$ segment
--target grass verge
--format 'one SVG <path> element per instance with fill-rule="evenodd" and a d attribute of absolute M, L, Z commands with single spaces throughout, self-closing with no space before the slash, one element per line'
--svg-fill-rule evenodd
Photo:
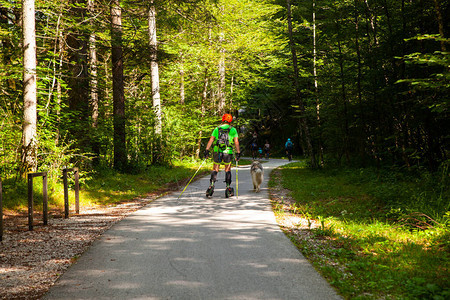
<path fill-rule="evenodd" d="M 172 166 L 151 166 L 144 172 L 137 174 L 123 174 L 110 169 L 92 172 L 84 172 L 80 169 L 80 206 L 113 205 L 117 203 L 143 196 L 147 194 L 163 190 L 172 187 L 172 189 L 178 188 L 182 188 L 193 175 L 200 165 L 199 161 L 191 160 L 183 160 L 181 161 L 175 161 Z M 19 212 L 27 210 L 27 184 L 26 180 L 7 179 L 3 183 L 3 206 L 6 211 L 14 211 Z M 64 192 L 61 178 L 53 178 L 49 180 L 48 191 L 49 205 L 50 209 L 62 211 L 64 208 Z M 37 178 L 34 181 L 34 191 L 35 209 L 40 210 L 42 206 L 42 181 Z M 69 178 L 69 203 L 74 204 L 73 178 Z M 196 175 L 202 174 L 212 169 L 212 163 L 208 161 Z"/>
<path fill-rule="evenodd" d="M 449 212 L 438 210 L 448 197 L 442 193 L 435 198 L 429 198 L 429 202 L 434 201 L 435 205 L 427 204 L 436 215 L 432 218 L 410 208 L 426 206 L 417 203 L 411 190 L 404 187 L 412 187 L 430 195 L 434 192 L 426 189 L 426 183 L 403 179 L 396 181 L 394 185 L 382 176 L 371 176 L 371 170 L 311 170 L 302 163 L 295 163 L 286 166 L 280 170 L 279 176 L 272 176 L 270 184 L 272 188 L 279 182 L 283 188 L 288 189 L 292 202 L 288 205 L 274 204 L 274 209 L 278 219 L 288 214 L 306 219 L 309 226 L 301 230 L 298 226 L 284 227 L 285 232 L 303 253 L 344 298 L 349 299 L 450 299 L 449 278 L 449 244 Z M 409 210 L 401 206 L 402 202 L 407 204 Z M 310 227 L 313 222 L 319 225 L 314 228 Z M 412 197 L 414 204 L 410 203 Z"/>

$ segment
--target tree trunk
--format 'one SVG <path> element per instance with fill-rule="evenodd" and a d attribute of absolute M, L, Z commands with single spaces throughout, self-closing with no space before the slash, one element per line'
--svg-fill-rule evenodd
<path fill-rule="evenodd" d="M 392 132 L 388 135 L 395 137 L 395 146 L 396 150 L 394 154 L 397 160 L 402 158 L 409 169 L 410 165 L 408 161 L 406 153 L 406 148 L 402 138 L 404 129 L 405 129 L 408 122 L 409 114 L 409 108 L 405 107 L 404 102 L 404 96 L 401 89 L 399 89 L 399 85 L 394 84 L 398 79 L 398 72 L 395 48 L 396 44 L 395 39 L 398 38 L 394 33 L 390 10 L 389 11 L 388 1 L 384 0 L 384 9 L 389 33 L 388 37 L 389 51 L 388 56 L 390 59 L 392 73 L 390 83 L 393 88 L 393 97 L 389 97 L 388 100 L 390 106 L 388 110 L 392 113 L 392 117 L 388 119 L 394 124 L 390 126 Z"/>
<path fill-rule="evenodd" d="M 203 88 L 201 100 L 201 121 L 199 135 L 197 145 L 196 153 L 196 157 L 199 158 L 200 157 L 201 143 L 203 131 L 204 118 L 206 110 L 205 104 L 207 99 L 208 83 L 209 85 L 208 74 L 208 70 L 206 67 L 205 72 L 205 74 Z"/>
<path fill-rule="evenodd" d="M 314 85 L 314 89 L 316 104 L 316 110 L 317 124 L 319 132 L 318 144 L 320 164 L 323 168 L 324 164 L 323 148 L 322 141 L 322 135 L 320 115 L 320 103 L 318 97 L 318 90 L 317 67 L 317 61 L 316 28 L 316 0 L 313 0 L 313 16 L 312 14 L 313 22 L 313 67 Z"/>
<path fill-rule="evenodd" d="M 225 78 L 226 74 L 225 61 L 225 50 L 223 47 L 224 40 L 223 33 L 220 34 L 219 43 L 221 48 L 220 50 L 219 67 L 218 71 L 219 75 L 218 98 L 218 109 L 219 115 L 221 115 L 226 112 L 225 111 L 226 102 L 225 95 Z"/>
<path fill-rule="evenodd" d="M 124 89 L 123 66 L 122 34 L 121 13 L 121 9 L 119 0 L 112 0 L 111 5 L 112 42 L 113 88 L 113 113 L 114 135 L 114 168 L 118 170 L 124 170 L 127 164 L 126 143 L 125 120 L 125 106 Z"/>
<path fill-rule="evenodd" d="M 98 111 L 99 107 L 98 98 L 98 84 L 97 73 L 98 75 L 97 66 L 98 62 L 97 59 L 96 40 L 96 36 L 94 32 L 91 32 L 89 38 L 89 60 L 90 96 L 91 106 L 92 128 L 98 128 L 98 116 L 99 112 Z M 88 8 L 90 16 L 93 17 L 94 13 L 94 0 L 88 0 Z M 93 26 L 93 20 L 91 20 L 91 26 Z"/>
<path fill-rule="evenodd" d="M 366 155 L 366 143 L 368 132 L 367 134 L 364 109 L 362 101 L 362 90 L 361 86 L 362 74 L 362 65 L 361 52 L 359 40 L 359 20 L 358 5 L 357 7 L 358 0 L 354 1 L 355 25 L 355 44 L 357 60 L 357 94 L 358 100 L 360 125 L 362 133 L 360 139 L 360 152 L 361 158 L 364 163 Z"/>
<path fill-rule="evenodd" d="M 36 137 L 37 123 L 37 93 L 36 70 L 37 61 L 36 60 L 36 47 L 35 24 L 35 4 L 34 0 L 23 0 L 22 6 L 23 12 L 23 95 L 24 99 L 23 120 L 22 160 L 22 172 L 36 171 L 37 165 L 37 141 Z"/>
<path fill-rule="evenodd" d="M 159 74 L 157 56 L 157 46 L 156 23 L 156 9 L 154 4 L 154 0 L 151 0 L 150 3 L 148 23 L 149 39 L 150 46 L 151 76 L 152 91 L 153 107 L 156 117 L 155 133 L 160 136 L 162 132 L 162 119 L 161 106 L 160 93 Z"/>
<path fill-rule="evenodd" d="M 317 167 L 314 151 L 312 146 L 311 137 L 309 129 L 307 122 L 304 103 L 302 99 L 301 90 L 299 84 L 299 75 L 298 62 L 293 38 L 292 23 L 291 7 L 290 0 L 287 0 L 287 14 L 289 37 L 289 42 L 291 50 L 293 63 L 294 73 L 294 83 L 296 92 L 296 96 L 299 107 L 300 113 L 300 126 L 303 131 L 308 153 L 310 157 L 312 167 Z"/>
<path fill-rule="evenodd" d="M 337 20 L 336 22 L 338 34 L 338 42 L 339 64 L 340 70 L 341 88 L 343 105 L 344 113 L 344 151 L 347 164 L 350 160 L 349 151 L 349 133 L 348 114 L 347 99 L 345 82 L 346 82 L 345 78 L 344 65 L 344 59 L 342 51 L 340 35 L 340 23 L 339 25 L 340 20 Z"/>
<path fill-rule="evenodd" d="M 233 98 L 234 82 L 234 76 L 231 76 L 230 81 L 230 90 L 229 99 L 231 100 L 229 100 L 230 114 L 233 107 Z M 236 116 L 236 113 L 235 114 Z"/>
<path fill-rule="evenodd" d="M 56 130 L 57 130 L 56 142 L 58 145 L 60 139 L 61 115 L 62 92 L 62 84 L 61 86 L 62 78 L 62 72 L 64 56 L 65 49 L 65 45 L 64 36 L 62 32 L 60 32 L 58 38 L 59 63 L 58 67 L 59 71 L 57 77 L 56 90 L 57 88 L 57 95 L 56 99 L 57 107 L 56 111 L 57 117 L 57 126 Z"/>
<path fill-rule="evenodd" d="M 403 142 L 402 143 L 403 147 L 402 151 L 403 159 L 407 167 L 410 168 L 411 166 L 410 158 L 407 153 L 406 149 L 410 147 L 410 132 L 409 123 L 407 119 L 402 125 L 402 138 Z M 407 30 L 405 10 L 405 0 L 402 0 L 401 6 L 402 24 L 401 47 L 401 58 L 406 54 L 406 47 L 405 38 L 407 35 Z M 399 76 L 398 74 L 399 79 L 404 79 L 406 71 L 406 65 L 404 61 L 405 60 L 401 60 L 399 70 Z M 406 102 L 405 97 L 407 96 L 401 95 L 402 102 Z"/>
<path fill-rule="evenodd" d="M 99 107 L 98 84 L 98 68 L 97 66 L 98 62 L 97 58 L 96 39 L 96 34 L 92 31 L 89 36 L 89 82 L 90 98 L 91 120 L 91 125 L 94 130 L 94 134 L 91 136 L 91 140 L 92 150 L 95 156 L 92 161 L 95 167 L 99 164 L 100 148 L 100 143 L 95 131 L 98 127 Z M 89 15 L 92 19 L 95 13 L 94 8 L 94 0 L 88 0 L 88 7 Z M 94 22 L 91 18 L 90 24 L 92 29 L 94 28 Z"/>
<path fill-rule="evenodd" d="M 98 94 L 97 65 L 96 39 L 96 35 L 93 33 L 91 33 L 89 39 L 89 62 L 90 78 L 89 76 L 90 82 L 90 96 L 91 108 L 92 128 L 98 128 L 99 104 Z"/>
<path fill-rule="evenodd" d="M 50 113 L 50 105 L 51 101 L 54 97 L 54 91 L 57 84 L 57 77 L 58 79 L 57 70 L 57 60 L 53 58 L 52 62 L 53 70 L 52 79 L 52 83 L 53 84 L 49 85 L 49 90 L 47 99 L 46 110 L 47 115 L 51 114 Z M 61 20 L 62 14 L 61 12 L 58 16 L 57 24 L 56 25 L 55 42 L 53 52 L 56 54 L 58 50 L 59 42 L 59 37 L 60 33 L 62 30 L 60 29 L 61 25 Z M 56 141 L 56 143 L 58 139 L 57 137 Z"/>
<path fill-rule="evenodd" d="M 436 17 L 438 24 L 439 33 L 441 38 L 444 39 L 445 37 L 445 31 L 444 18 L 443 18 L 439 2 L 438 0 L 433 0 L 436 14 Z M 444 52 L 446 51 L 445 41 L 442 40 L 441 43 L 441 51 Z"/>
<path fill-rule="evenodd" d="M 184 62 L 184 58 L 182 53 L 181 52 L 180 59 L 180 104 L 182 105 L 182 109 L 184 110 L 185 102 L 185 79 Z"/>
<path fill-rule="evenodd" d="M 67 66 L 70 72 L 67 82 L 69 87 L 67 92 L 69 96 L 70 124 L 68 128 L 70 136 L 75 142 L 75 146 L 83 151 L 90 151 L 90 143 L 91 143 L 89 131 L 90 127 L 89 89 L 88 58 L 88 35 L 85 31 L 76 26 L 71 26 L 67 31 L 67 36 L 66 40 L 68 52 L 68 61 Z M 85 6 L 86 0 L 71 0 L 69 6 L 70 8 L 68 12 L 76 22 L 80 22 L 87 17 L 87 10 Z"/>
<path fill-rule="evenodd" d="M 372 115 L 374 115 L 376 122 L 372 128 L 370 133 L 368 136 L 368 140 L 371 146 L 371 151 L 372 155 L 375 160 L 378 168 L 380 165 L 381 159 L 378 141 L 378 136 L 382 136 L 380 131 L 382 127 L 382 111 L 381 113 L 382 106 L 378 98 L 378 94 L 377 79 L 374 75 L 370 75 L 373 77 L 368 79 L 368 82 L 371 82 L 371 89 L 373 110 Z M 366 16 L 366 35 L 368 40 L 366 52 L 368 57 L 367 64 L 370 71 L 369 74 L 374 73 L 374 70 L 377 70 L 376 58 L 374 54 L 375 53 L 374 48 L 376 47 L 377 41 L 373 19 L 370 8 L 367 1 L 363 1 L 366 5 L 367 9 Z M 371 32 L 374 36 L 372 42 L 371 38 Z"/>

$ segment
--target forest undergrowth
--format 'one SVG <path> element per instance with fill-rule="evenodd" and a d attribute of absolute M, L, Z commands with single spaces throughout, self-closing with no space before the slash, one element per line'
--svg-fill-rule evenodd
<path fill-rule="evenodd" d="M 289 191 L 290 202 L 283 200 L 274 203 L 274 210 L 279 219 L 288 214 L 294 214 L 308 220 L 309 228 L 302 229 L 282 228 L 299 249 L 342 295 L 347 299 L 449 299 L 450 291 L 448 284 L 450 255 L 450 223 L 448 178 L 447 169 L 443 169 L 439 174 L 403 172 L 398 170 L 356 169 L 331 169 L 313 170 L 307 167 L 305 163 L 301 162 L 287 165 L 281 168 L 279 173 L 272 178 L 270 184 L 272 188 L 278 184 Z M 307 238 L 299 231 L 307 231 Z M 314 223 L 320 226 L 311 227 Z"/>

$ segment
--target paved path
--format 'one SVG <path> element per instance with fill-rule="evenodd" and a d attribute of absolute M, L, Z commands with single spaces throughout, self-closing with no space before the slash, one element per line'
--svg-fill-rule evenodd
<path fill-rule="evenodd" d="M 248 166 L 239 168 L 239 196 L 226 199 L 224 195 L 224 171 L 219 173 L 216 191 L 211 199 L 205 198 L 205 191 L 209 183 L 209 175 L 191 184 L 178 201 L 179 192 L 160 198 L 144 208 L 134 213 L 112 227 L 62 276 L 44 299 L 324 299 L 341 299 L 299 252 L 282 232 L 277 224 L 268 199 L 267 186 L 268 175 L 272 169 L 288 162 L 274 159 L 264 165 L 265 177 L 261 193 L 254 193 Z M 237 175 L 233 168 L 233 186 Z"/>

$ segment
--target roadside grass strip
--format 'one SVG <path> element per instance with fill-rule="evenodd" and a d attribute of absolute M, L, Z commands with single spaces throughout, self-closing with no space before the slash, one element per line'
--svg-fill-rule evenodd
<path fill-rule="evenodd" d="M 305 167 L 303 163 L 293 163 L 281 168 L 280 173 L 272 177 L 270 185 L 273 189 L 277 184 L 288 190 L 291 203 L 287 206 L 283 203 L 273 201 L 275 213 L 278 219 L 295 216 L 300 216 L 308 226 L 298 227 L 281 226 L 284 231 L 316 268 L 345 299 L 450 299 L 449 278 L 449 213 L 441 212 L 439 219 L 425 218 L 423 213 L 418 213 L 415 224 L 404 215 L 392 219 L 392 206 L 386 204 L 385 200 L 372 193 L 374 185 L 379 185 L 379 193 L 384 192 L 383 183 L 361 178 L 349 171 L 329 170 L 312 170 Z M 399 200 L 406 196 L 401 189 L 391 191 Z M 404 187 L 408 182 L 403 182 L 399 187 Z"/>
<path fill-rule="evenodd" d="M 103 205 L 113 205 L 121 202 L 135 199 L 171 186 L 171 189 L 181 188 L 194 173 L 202 162 L 195 160 L 182 160 L 175 161 L 169 166 L 150 166 L 146 169 L 136 174 L 119 173 L 110 169 L 97 171 L 93 171 L 86 173 L 80 170 L 80 207 Z M 27 207 L 27 193 L 26 182 L 9 179 L 4 184 L 4 199 L 5 207 L 9 212 L 16 211 L 25 211 Z M 52 209 L 61 210 L 64 208 L 64 195 L 63 186 L 59 178 L 52 178 L 49 183 L 49 204 Z M 36 209 L 41 208 L 42 202 L 38 200 L 42 198 L 42 184 L 37 180 L 34 188 L 36 196 Z M 69 202 L 74 204 L 74 194 L 71 190 L 73 186 L 73 178 L 69 178 Z M 212 169 L 212 162 L 207 162 L 198 173 L 199 176 Z"/>

